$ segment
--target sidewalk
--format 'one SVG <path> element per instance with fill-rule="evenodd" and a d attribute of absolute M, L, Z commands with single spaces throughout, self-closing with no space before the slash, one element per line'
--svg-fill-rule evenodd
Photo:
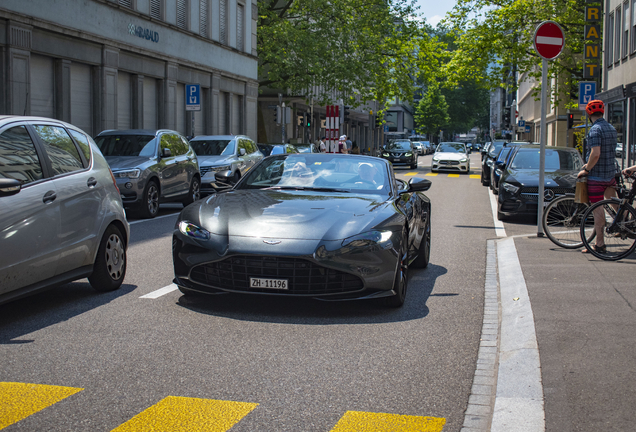
<path fill-rule="evenodd" d="M 495 344 L 483 332 L 473 389 L 466 415 L 463 431 L 481 430 L 515 432 L 553 431 L 558 432 L 583 431 L 636 431 L 636 254 L 619 262 L 606 262 L 575 250 L 561 249 L 545 238 L 519 236 L 489 241 L 489 250 L 497 259 L 489 258 L 487 264 L 486 298 L 484 328 L 492 328 L 493 310 L 494 277 L 488 282 L 488 272 L 497 273 L 499 333 Z M 490 368 L 491 381 L 484 380 L 484 368 Z"/>

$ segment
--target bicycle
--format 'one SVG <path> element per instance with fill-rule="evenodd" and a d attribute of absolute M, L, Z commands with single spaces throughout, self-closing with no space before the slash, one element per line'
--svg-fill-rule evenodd
<path fill-rule="evenodd" d="M 575 249 L 580 248 L 583 244 L 580 235 L 580 225 L 583 215 L 589 206 L 589 203 L 576 203 L 574 194 L 568 194 L 559 197 L 551 201 L 544 210 L 542 223 L 544 232 L 552 242 L 561 247 L 569 249 Z M 592 229 L 591 237 L 587 240 L 591 241 L 595 237 L 595 233 Z"/>
<path fill-rule="evenodd" d="M 580 227 L 580 237 L 583 244 L 590 253 L 600 259 L 613 261 L 622 259 L 633 253 L 636 248 L 636 211 L 632 206 L 636 193 L 636 188 L 633 184 L 631 188 L 626 194 L 620 194 L 621 198 L 614 198 L 603 200 L 591 205 L 582 216 Z M 590 232 L 594 230 L 595 212 L 598 208 L 597 213 L 604 218 L 605 225 L 603 230 L 605 243 L 603 247 L 593 247 L 589 242 Z M 632 172 L 625 177 L 635 181 L 636 173 Z M 599 222 L 600 226 L 604 222 Z"/>

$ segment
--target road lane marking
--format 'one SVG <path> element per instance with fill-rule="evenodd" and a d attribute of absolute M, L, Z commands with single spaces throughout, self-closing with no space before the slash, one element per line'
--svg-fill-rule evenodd
<path fill-rule="evenodd" d="M 155 405 L 150 407 L 112 431 L 113 432 L 146 432 L 159 431 L 182 432 L 226 432 L 254 409 L 259 404 L 194 398 L 168 396 Z"/>
<path fill-rule="evenodd" d="M 129 222 L 129 225 L 133 225 L 138 223 L 147 222 L 160 219 L 179 215 L 179 212 L 175 213 L 169 214 L 168 215 L 158 216 L 154 218 L 150 219 L 146 219 L 138 220 L 131 222 Z"/>
<path fill-rule="evenodd" d="M 495 228 L 496 235 L 499 237 L 507 237 L 504 227 L 503 223 L 497 219 L 497 214 L 498 210 L 497 209 L 497 199 L 495 195 L 489 189 L 489 193 L 491 206 Z"/>
<path fill-rule="evenodd" d="M 426 417 L 391 414 L 363 412 L 357 411 L 347 411 L 344 415 L 338 422 L 331 432 L 379 432 L 383 431 L 408 432 L 441 432 L 446 421 L 446 418 Z"/>
<path fill-rule="evenodd" d="M 407 176 L 414 176 L 418 174 L 418 172 L 410 172 L 403 175 Z"/>
<path fill-rule="evenodd" d="M 428 173 L 424 175 L 427 176 L 434 176 L 432 177 L 438 176 L 438 173 Z"/>
<path fill-rule="evenodd" d="M 167 286 L 142 296 L 139 298 L 146 298 L 155 299 L 159 297 L 174 291 L 178 289 L 177 285 L 173 283 Z"/>
<path fill-rule="evenodd" d="M 460 176 L 460 174 L 448 174 L 448 177 L 459 178 Z"/>
<path fill-rule="evenodd" d="M 468 177 L 475 179 L 480 179 L 481 177 L 480 175 L 472 174 Z"/>
<path fill-rule="evenodd" d="M 0 382 L 0 420 L 0 429 L 7 427 L 70 396 L 83 390 L 83 388 L 78 388 L 26 383 Z"/>

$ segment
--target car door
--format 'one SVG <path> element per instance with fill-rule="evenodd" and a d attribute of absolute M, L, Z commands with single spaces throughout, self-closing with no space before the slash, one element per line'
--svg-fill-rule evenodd
<path fill-rule="evenodd" d="M 260 161 L 263 157 L 255 143 L 251 140 L 247 140 L 247 146 L 250 150 L 250 169 Z"/>
<path fill-rule="evenodd" d="M 246 144 L 246 140 L 243 138 L 237 138 L 237 153 L 238 167 L 242 175 L 244 175 L 250 167 L 250 161 L 249 150 Z"/>
<path fill-rule="evenodd" d="M 179 166 L 177 154 L 178 154 L 178 146 L 181 141 L 178 135 L 168 132 L 160 135 L 159 140 L 160 144 L 159 149 L 160 156 L 163 154 L 164 149 L 169 149 L 171 154 L 166 157 L 161 157 L 158 166 L 158 173 L 161 183 L 161 195 L 164 197 L 170 197 L 180 194 L 180 185 L 183 175 L 181 171 L 183 167 Z"/>
<path fill-rule="evenodd" d="M 35 143 L 25 124 L 12 124 L 0 129 L 0 178 L 21 180 L 21 191 L 11 195 L 0 193 L 0 268 L 0 295 L 50 278 L 55 275 L 59 255 L 60 205 L 55 184 L 48 176 L 48 170 L 43 162 L 44 156 L 42 148 Z"/>
<path fill-rule="evenodd" d="M 47 163 L 51 173 L 52 181 L 56 187 L 60 209 L 60 230 L 58 238 L 60 249 L 60 254 L 55 275 L 61 275 L 84 266 L 92 265 L 93 258 L 89 252 L 95 250 L 95 242 L 102 240 L 94 238 L 100 235 L 101 215 L 102 202 L 106 195 L 102 178 L 98 180 L 96 173 L 90 169 L 90 145 L 86 136 L 78 131 L 73 131 L 76 141 L 82 142 L 83 148 L 73 140 L 69 131 L 61 124 L 41 122 L 32 122 L 30 126 L 46 153 Z"/>
<path fill-rule="evenodd" d="M 415 216 L 417 214 L 417 198 L 414 193 L 404 193 L 398 195 L 396 202 L 396 206 L 402 211 L 406 218 L 408 233 L 408 246 L 409 256 L 416 252 L 414 247 L 420 242 L 417 242 L 418 237 L 422 235 L 419 229 L 418 222 L 419 222 Z M 403 190 L 409 187 L 408 186 L 407 182 L 396 178 L 393 183 L 397 185 L 397 191 Z"/>

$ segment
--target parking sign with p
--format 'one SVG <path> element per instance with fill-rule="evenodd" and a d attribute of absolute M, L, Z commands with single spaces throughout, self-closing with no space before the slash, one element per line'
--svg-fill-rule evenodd
<path fill-rule="evenodd" d="M 186 96 L 185 94 L 186 100 L 186 111 L 200 111 L 201 109 L 200 84 L 188 84 L 185 86 Z"/>
<path fill-rule="evenodd" d="M 579 110 L 585 110 L 586 104 L 595 98 L 596 88 L 596 82 L 592 81 L 583 81 L 579 83 Z"/>

